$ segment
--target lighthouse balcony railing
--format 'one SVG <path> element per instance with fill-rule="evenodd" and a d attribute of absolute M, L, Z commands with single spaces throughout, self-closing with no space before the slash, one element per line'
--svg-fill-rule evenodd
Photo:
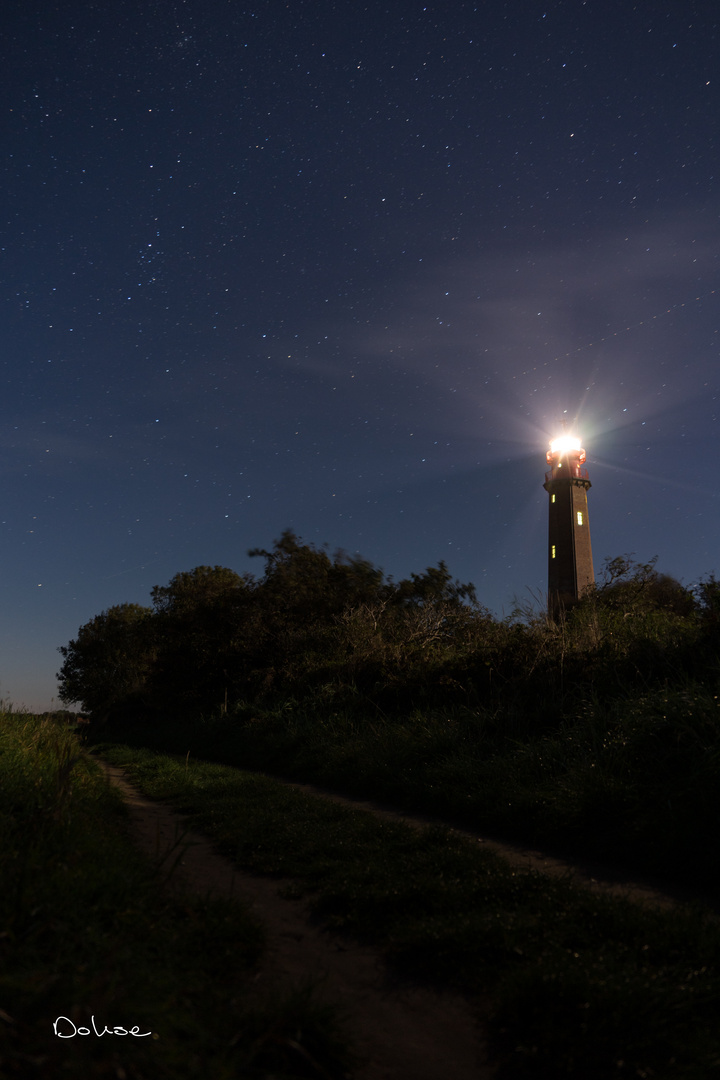
<path fill-rule="evenodd" d="M 589 480 L 589 473 L 586 468 L 576 467 L 568 469 L 564 469 L 562 467 L 549 470 L 545 474 L 545 478 L 546 482 L 559 479 L 563 479 L 567 477 L 575 479 Z"/>

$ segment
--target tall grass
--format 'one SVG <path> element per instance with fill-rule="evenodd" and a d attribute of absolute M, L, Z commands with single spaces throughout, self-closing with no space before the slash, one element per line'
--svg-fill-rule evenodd
<path fill-rule="evenodd" d="M 125 805 L 67 726 L 6 710 L 0 716 L 0 1003 L 0 1076 L 11 1078 L 164 1078 L 306 1076 L 308 1055 L 332 1077 L 344 1076 L 347 1056 L 329 1015 L 306 995 L 293 992 L 284 1000 L 257 1001 L 253 976 L 264 947 L 263 929 L 240 903 L 170 895 L 159 889 L 162 870 L 143 859 L 132 844 Z M 58 1017 L 66 1017 L 59 1028 L 106 1026 L 138 1027 L 148 1037 L 94 1036 L 59 1039 L 52 1026 Z"/>

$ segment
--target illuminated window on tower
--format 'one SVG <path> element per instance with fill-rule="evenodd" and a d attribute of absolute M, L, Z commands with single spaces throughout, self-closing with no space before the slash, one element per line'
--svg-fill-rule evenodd
<path fill-rule="evenodd" d="M 582 511 L 577 511 L 577 522 L 578 526 L 583 524 L 583 515 Z"/>
<path fill-rule="evenodd" d="M 551 549 L 551 558 L 556 558 L 556 546 L 552 544 Z"/>
<path fill-rule="evenodd" d="M 552 493 L 551 498 L 551 503 L 555 503 L 556 499 L 556 495 Z"/>

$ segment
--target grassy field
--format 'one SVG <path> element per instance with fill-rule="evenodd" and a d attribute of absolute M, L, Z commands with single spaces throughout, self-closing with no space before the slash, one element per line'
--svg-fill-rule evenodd
<path fill-rule="evenodd" d="M 579 1077 L 588 1080 L 633 1077 L 703 1080 L 720 1073 L 720 927 L 700 909 L 652 910 L 535 873 L 517 873 L 495 856 L 440 828 L 416 830 L 289 789 L 271 780 L 225 766 L 125 746 L 101 744 L 96 749 L 110 762 L 123 767 L 146 794 L 167 800 L 189 815 L 243 866 L 258 872 L 292 878 L 294 895 L 307 895 L 327 925 L 382 948 L 390 963 L 406 974 L 492 1001 L 491 1042 L 502 1078 Z"/>
<path fill-rule="evenodd" d="M 354 709 L 313 708 L 291 699 L 270 711 L 251 704 L 239 705 L 232 712 L 191 723 L 127 725 L 112 736 L 121 741 L 255 769 L 367 797 L 381 798 L 404 809 L 428 812 L 491 835 L 552 850 L 572 858 L 595 859 L 720 897 L 720 698 L 712 685 L 689 681 L 651 690 L 627 686 L 615 698 L 582 700 L 565 715 L 541 722 L 528 706 L 519 710 L 478 708 L 414 709 L 399 715 L 384 715 L 361 700 Z"/>
<path fill-rule="evenodd" d="M 160 886 L 161 873 L 139 855 L 130 840 L 125 806 L 66 725 L 6 711 L 0 717 L 0 1077 L 19 1077 L 147 1080 L 189 1078 L 343 1077 L 350 1057 L 336 1031 L 334 1018 L 305 992 L 259 1004 L 253 978 L 264 947 L 263 929 L 238 902 L 171 898 Z M 99 1031 L 120 1026 L 136 1035 L 79 1033 L 94 1024 Z M 317 1072 L 307 1071 L 310 1058 L 318 1063 Z"/>

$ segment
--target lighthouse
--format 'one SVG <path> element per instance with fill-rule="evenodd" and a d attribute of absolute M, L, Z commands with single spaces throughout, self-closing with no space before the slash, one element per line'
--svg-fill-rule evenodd
<path fill-rule="evenodd" d="M 548 613 L 554 618 L 572 606 L 594 582 L 594 577 L 588 511 L 587 493 L 591 485 L 585 464 L 586 454 L 579 439 L 565 434 L 551 442 L 546 457 L 550 469 L 545 474 L 544 487 L 549 496 L 548 561 Z"/>

